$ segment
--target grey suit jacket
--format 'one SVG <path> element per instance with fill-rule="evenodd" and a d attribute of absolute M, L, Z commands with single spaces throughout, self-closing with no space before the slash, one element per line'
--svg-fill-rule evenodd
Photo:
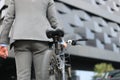
<path fill-rule="evenodd" d="M 57 20 L 55 7 L 54 2 L 53 0 L 11 0 L 11 2 L 8 9 L 7 13 L 3 22 L 2 27 L 4 27 L 2 33 L 1 31 L 0 40 L 0 44 L 9 44 L 9 38 L 11 38 L 15 40 L 35 40 L 46 41 L 50 40 L 46 37 L 46 30 L 51 28 L 51 25 L 53 29 L 54 28 L 59 25 L 58 24 Z"/>

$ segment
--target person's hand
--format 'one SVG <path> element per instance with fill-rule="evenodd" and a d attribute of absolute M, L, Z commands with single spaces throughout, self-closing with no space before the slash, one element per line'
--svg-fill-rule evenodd
<path fill-rule="evenodd" d="M 0 57 L 4 58 L 5 60 L 8 56 L 8 50 L 6 46 L 0 46 Z"/>
<path fill-rule="evenodd" d="M 67 47 L 67 43 L 63 41 L 63 42 L 60 43 L 63 48 L 66 48 Z"/>
<path fill-rule="evenodd" d="M 67 47 L 67 43 L 65 42 L 62 44 L 65 49 Z"/>

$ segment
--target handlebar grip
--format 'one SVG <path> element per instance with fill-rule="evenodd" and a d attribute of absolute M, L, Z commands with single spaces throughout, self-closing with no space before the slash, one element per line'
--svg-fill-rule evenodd
<path fill-rule="evenodd" d="M 87 41 L 89 39 L 77 39 L 79 40 L 75 40 L 78 41 Z"/>

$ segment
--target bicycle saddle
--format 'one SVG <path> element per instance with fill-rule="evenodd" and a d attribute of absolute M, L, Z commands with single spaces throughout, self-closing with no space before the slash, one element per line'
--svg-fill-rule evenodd
<path fill-rule="evenodd" d="M 64 35 L 64 31 L 60 29 L 55 29 L 57 30 L 47 30 L 46 33 L 47 37 L 50 38 L 59 37 L 63 37 Z"/>

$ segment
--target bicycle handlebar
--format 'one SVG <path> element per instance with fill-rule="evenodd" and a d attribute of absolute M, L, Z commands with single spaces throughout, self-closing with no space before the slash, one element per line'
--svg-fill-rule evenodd
<path fill-rule="evenodd" d="M 76 45 L 78 41 L 87 41 L 89 39 L 78 39 L 76 40 L 69 40 L 65 43 L 68 43 L 72 45 Z"/>

